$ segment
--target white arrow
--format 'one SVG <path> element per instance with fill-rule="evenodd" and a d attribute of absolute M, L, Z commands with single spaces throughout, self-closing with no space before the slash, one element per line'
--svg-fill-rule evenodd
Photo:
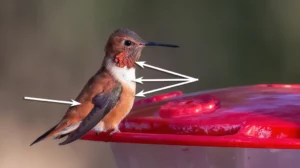
<path fill-rule="evenodd" d="M 179 79 L 181 78 L 177 79 L 143 79 L 143 77 L 139 77 L 141 78 L 138 78 L 132 81 L 142 84 L 144 83 L 142 82 L 167 82 L 171 81 L 169 82 L 176 81 L 174 82 L 181 81 L 188 81 L 192 79 L 193 78 L 188 79 L 190 78 Z"/>
<path fill-rule="evenodd" d="M 24 97 L 25 100 L 30 100 L 39 101 L 48 102 L 57 103 L 66 104 L 70 104 L 72 106 L 76 106 L 82 104 L 72 99 L 70 100 L 72 101 L 64 101 L 58 100 L 46 99 L 40 98 L 28 97 Z"/>
<path fill-rule="evenodd" d="M 191 79 L 188 79 L 188 81 L 183 82 L 176 84 L 163 87 L 156 89 L 155 89 L 148 91 L 144 92 L 144 90 L 143 90 L 135 95 L 135 96 L 140 97 L 145 97 L 145 94 L 147 94 L 163 90 L 175 87 L 186 84 L 197 81 L 199 80 L 194 78 L 189 78 Z"/>
<path fill-rule="evenodd" d="M 137 61 L 136 64 L 137 64 L 141 67 L 143 68 L 146 67 L 160 71 L 171 74 L 178 76 L 179 76 L 189 79 L 195 79 L 195 78 L 181 74 L 171 71 L 161 68 L 146 64 L 145 61 Z"/>

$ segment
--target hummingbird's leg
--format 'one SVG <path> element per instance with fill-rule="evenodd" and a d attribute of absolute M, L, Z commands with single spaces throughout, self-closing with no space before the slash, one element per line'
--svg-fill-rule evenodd
<path fill-rule="evenodd" d="M 111 136 L 115 133 L 120 132 L 119 128 L 115 128 L 112 132 L 111 131 L 109 135 Z"/>

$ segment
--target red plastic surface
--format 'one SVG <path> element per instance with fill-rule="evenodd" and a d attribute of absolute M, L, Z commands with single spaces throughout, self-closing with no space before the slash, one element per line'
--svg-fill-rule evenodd
<path fill-rule="evenodd" d="M 148 104 L 155 102 L 156 102 L 167 99 L 175 97 L 180 96 L 183 94 L 181 91 L 176 91 L 172 92 L 164 94 L 156 95 L 149 98 L 142 99 L 135 101 L 134 106 L 134 107 L 139 105 Z"/>
<path fill-rule="evenodd" d="M 120 133 L 116 133 L 111 136 L 106 133 L 97 135 L 92 131 L 85 135 L 82 139 L 88 140 L 116 142 L 177 145 L 238 147 L 255 148 L 283 148 L 300 149 L 300 85 L 263 84 L 261 85 L 229 88 L 196 93 L 178 96 L 152 103 L 134 107 L 130 115 L 120 123 Z"/>
<path fill-rule="evenodd" d="M 160 107 L 159 112 L 160 117 L 165 118 L 176 118 L 180 117 L 180 118 L 184 117 L 188 117 L 194 115 L 198 115 L 202 113 L 206 113 L 215 111 L 219 106 L 220 104 L 219 100 L 214 97 L 215 96 L 207 95 L 203 95 L 205 96 L 199 95 L 201 96 L 193 97 L 192 99 L 186 100 L 177 100 L 171 101 Z"/>

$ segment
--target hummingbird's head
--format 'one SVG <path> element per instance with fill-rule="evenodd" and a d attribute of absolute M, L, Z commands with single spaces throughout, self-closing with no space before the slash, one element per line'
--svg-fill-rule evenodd
<path fill-rule="evenodd" d="M 109 38 L 105 48 L 106 56 L 107 57 L 113 61 L 116 65 L 120 67 L 124 67 L 127 66 L 127 68 L 135 67 L 135 63 L 140 57 L 142 49 L 146 46 L 155 46 L 174 47 L 178 47 L 177 45 L 165 44 L 158 43 L 154 42 L 148 42 L 139 37 L 134 31 L 128 29 L 120 28 L 122 29 L 118 29 L 114 32 L 113 32 Z"/>

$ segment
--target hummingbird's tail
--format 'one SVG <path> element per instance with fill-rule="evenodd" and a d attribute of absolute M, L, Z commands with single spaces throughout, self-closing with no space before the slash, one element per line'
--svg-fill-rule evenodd
<path fill-rule="evenodd" d="M 64 121 L 56 125 L 46 132 L 39 137 L 33 142 L 29 145 L 31 146 L 40 141 L 44 139 L 53 135 L 55 135 L 54 139 L 59 139 L 64 137 L 70 133 L 71 132 L 78 128 L 79 124 L 80 126 L 81 121 L 78 122 L 73 124 L 68 125 L 68 122 Z"/>
<path fill-rule="evenodd" d="M 49 136 L 56 128 L 58 124 L 56 125 L 43 134 L 30 144 L 30 146 L 35 145 L 33 144 L 37 143 L 42 140 Z"/>

